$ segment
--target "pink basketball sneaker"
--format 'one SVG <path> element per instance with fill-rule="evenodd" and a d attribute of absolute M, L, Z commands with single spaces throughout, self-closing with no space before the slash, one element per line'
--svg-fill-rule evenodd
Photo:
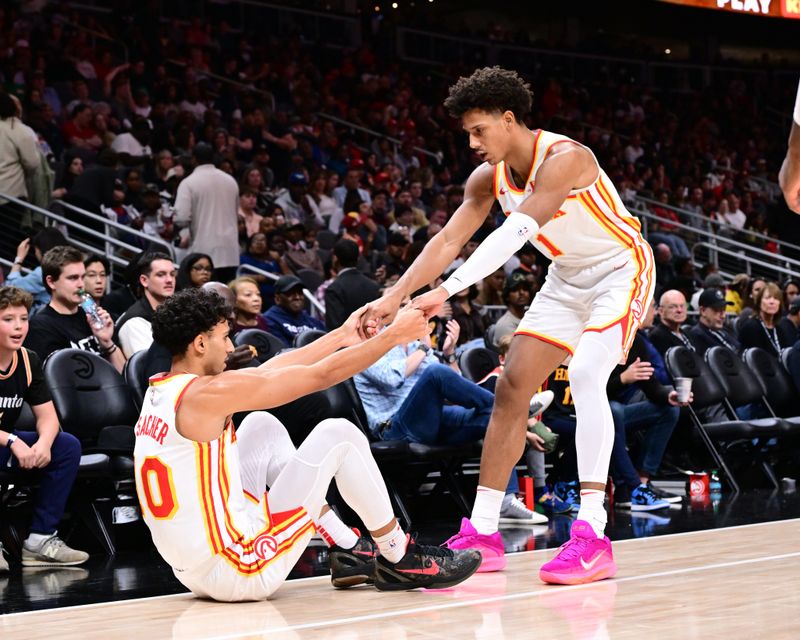
<path fill-rule="evenodd" d="M 470 549 L 476 549 L 480 551 L 483 560 L 477 571 L 482 572 L 500 571 L 506 566 L 506 562 L 503 541 L 499 531 L 489 535 L 483 535 L 478 533 L 468 518 L 462 518 L 461 527 L 459 533 L 447 540 L 443 545 L 453 550 Z"/>
<path fill-rule="evenodd" d="M 560 547 L 556 556 L 541 567 L 539 575 L 541 580 L 548 583 L 572 585 L 592 582 L 612 577 L 616 574 L 617 568 L 613 558 L 611 543 L 608 537 L 598 538 L 588 522 L 577 519 L 572 525 L 570 539 Z"/>

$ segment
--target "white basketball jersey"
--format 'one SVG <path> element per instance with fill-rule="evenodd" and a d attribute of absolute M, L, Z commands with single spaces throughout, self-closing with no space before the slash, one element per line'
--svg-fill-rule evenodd
<path fill-rule="evenodd" d="M 623 252 L 631 252 L 636 262 L 644 267 L 646 263 L 653 264 L 648 258 L 650 250 L 641 234 L 641 223 L 626 208 L 608 177 L 598 164 L 599 175 L 596 180 L 587 188 L 572 190 L 552 219 L 543 225 L 536 237 L 530 240 L 533 245 L 556 264 L 563 267 L 585 268 L 612 258 Z M 519 208 L 520 204 L 534 192 L 537 173 L 552 146 L 560 141 L 580 144 L 565 136 L 541 130 L 533 131 L 534 139 L 534 150 L 530 168 L 524 185 L 515 185 L 509 167 L 502 161 L 495 166 L 494 181 L 494 194 L 506 215 Z"/>
<path fill-rule="evenodd" d="M 151 532 L 154 543 L 159 552 L 180 577 L 181 572 L 192 573 L 210 564 L 213 559 L 222 558 L 242 575 L 257 574 L 312 525 L 302 508 L 281 514 L 281 523 L 271 522 L 266 495 L 251 496 L 243 492 L 235 431 L 230 420 L 219 438 L 211 442 L 195 442 L 180 435 L 175 428 L 177 408 L 186 389 L 198 377 L 192 374 L 153 376 L 145 397 L 140 417 L 135 428 L 136 442 L 134 451 L 136 484 L 143 517 Z"/>

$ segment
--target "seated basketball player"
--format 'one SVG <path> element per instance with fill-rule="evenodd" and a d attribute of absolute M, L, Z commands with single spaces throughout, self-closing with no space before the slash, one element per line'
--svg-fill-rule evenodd
<path fill-rule="evenodd" d="M 316 526 L 332 544 L 331 561 L 334 586 L 350 586 L 373 580 L 378 589 L 444 588 L 462 582 L 478 568 L 481 558 L 477 551 L 459 552 L 418 545 L 403 533 L 393 515 L 388 494 L 364 435 L 350 422 L 340 419 L 323 420 L 295 452 L 283 425 L 268 413 L 254 410 L 276 406 L 343 381 L 368 366 L 394 346 L 413 340 L 428 330 L 423 313 L 409 308 L 400 312 L 391 326 L 375 337 L 359 344 L 355 314 L 340 328 L 304 348 L 281 355 L 256 368 L 223 372 L 227 355 L 234 350 L 229 337 L 229 309 L 218 295 L 194 288 L 176 294 L 156 309 L 152 322 L 154 340 L 168 348 L 173 356 L 171 372 L 151 378 L 136 428 L 135 471 L 142 512 L 158 550 L 173 569 L 176 577 L 196 595 L 227 601 L 266 599 L 281 585 L 306 546 Z M 381 554 L 376 558 L 373 544 L 349 531 L 325 503 L 325 495 L 333 477 L 342 496 L 364 521 Z M 252 410 L 235 432 L 230 418 L 232 413 Z"/>

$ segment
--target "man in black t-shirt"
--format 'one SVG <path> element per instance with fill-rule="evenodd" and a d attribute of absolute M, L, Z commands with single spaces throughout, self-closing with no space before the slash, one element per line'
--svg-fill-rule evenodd
<path fill-rule="evenodd" d="M 57 535 L 57 527 L 63 515 L 66 503 L 79 467 L 81 452 L 80 442 L 73 436 L 60 431 L 56 412 L 44 379 L 40 360 L 36 353 L 25 349 L 22 344 L 28 331 L 28 315 L 33 300 L 29 293 L 14 287 L 0 287 L 0 468 L 11 468 L 23 470 L 41 470 L 41 478 L 34 505 L 34 512 L 28 536 L 23 545 L 22 562 L 23 566 L 63 566 L 80 564 L 88 560 L 88 553 L 69 548 Z M 22 410 L 24 401 L 30 405 L 36 419 L 36 431 L 20 431 L 15 428 Z M 9 569 L 0 546 L 0 571 Z"/>
<path fill-rule="evenodd" d="M 76 248 L 61 246 L 50 250 L 42 257 L 42 276 L 44 284 L 52 294 L 50 303 L 35 315 L 30 322 L 30 331 L 24 344 L 28 349 L 36 352 L 42 362 L 54 351 L 65 348 L 77 348 L 96 353 L 106 358 L 121 374 L 125 361 L 122 352 L 113 341 L 114 322 L 106 311 L 98 307 L 104 326 L 99 329 L 93 326 L 89 317 L 80 308 L 85 269 L 82 254 Z"/>

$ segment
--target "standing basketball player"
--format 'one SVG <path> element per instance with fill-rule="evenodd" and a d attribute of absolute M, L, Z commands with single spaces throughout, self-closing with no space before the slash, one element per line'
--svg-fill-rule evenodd
<path fill-rule="evenodd" d="M 168 348 L 173 356 L 171 372 L 151 378 L 136 428 L 135 475 L 143 515 L 159 552 L 173 569 L 177 578 L 195 594 L 225 601 L 264 600 L 280 586 L 306 546 L 316 525 L 330 541 L 333 585 L 350 586 L 372 580 L 380 590 L 448 587 L 463 581 L 480 566 L 480 553 L 419 546 L 403 533 L 393 515 L 388 494 L 365 437 L 350 421 L 332 419 L 321 422 L 295 452 L 284 426 L 268 413 L 253 410 L 275 406 L 339 383 L 372 364 L 387 351 L 428 331 L 423 312 L 409 307 L 398 314 L 394 324 L 378 336 L 359 344 L 355 314 L 341 327 L 308 346 L 274 358 L 258 368 L 223 372 L 227 355 L 232 352 L 228 320 L 231 311 L 218 295 L 197 288 L 176 293 L 156 310 L 152 322 L 154 340 Z M 361 517 L 382 553 L 376 559 L 373 544 L 350 531 L 325 504 L 325 495 L 333 477 L 342 496 Z M 235 432 L 231 414 L 252 410 Z"/>
<path fill-rule="evenodd" d="M 446 299 L 492 273 L 528 240 L 553 261 L 546 280 L 515 333 L 497 389 L 494 411 L 485 438 L 478 491 L 471 518 L 463 520 L 460 532 L 446 543 L 452 549 L 479 548 L 483 555 L 483 572 L 505 567 L 504 550 L 498 530 L 498 516 L 507 478 L 523 450 L 529 400 L 538 387 L 568 354 L 573 356 L 568 370 L 577 418 L 576 444 L 581 485 L 581 506 L 569 540 L 539 572 L 543 581 L 568 584 L 608 578 L 616 573 L 610 542 L 604 534 L 606 518 L 603 499 L 615 429 L 605 389 L 609 373 L 624 358 L 653 293 L 654 269 L 651 249 L 641 236 L 639 222 L 625 208 L 610 181 L 589 149 L 561 135 L 541 130 L 530 131 L 521 120 L 532 108 L 529 87 L 515 72 L 495 67 L 480 69 L 451 87 L 445 105 L 453 116 L 460 118 L 472 149 L 484 162 L 468 177 L 464 201 L 440 234 L 435 235 L 403 277 L 379 300 L 370 305 L 362 321 L 362 331 L 371 332 L 392 318 L 403 298 L 436 278 L 453 260 L 484 219 L 496 199 L 507 218 L 441 286 L 417 298 L 413 304 L 432 316 Z"/>
<path fill-rule="evenodd" d="M 779 174 L 779 180 L 786 202 L 790 209 L 796 213 L 800 214 L 800 85 L 799 85 L 788 144 L 787 153 Z"/>

